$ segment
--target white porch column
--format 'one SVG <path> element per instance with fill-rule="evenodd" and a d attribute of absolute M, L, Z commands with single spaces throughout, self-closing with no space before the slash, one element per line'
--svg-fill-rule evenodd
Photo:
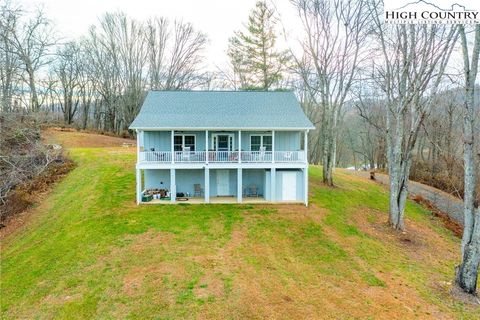
<path fill-rule="evenodd" d="M 271 202 L 275 202 L 276 200 L 276 170 L 277 169 L 273 168 L 271 170 L 271 184 L 270 182 L 271 188 Z"/>
<path fill-rule="evenodd" d="M 276 162 L 275 161 L 275 132 L 276 131 L 272 130 L 272 163 Z"/>
<path fill-rule="evenodd" d="M 242 203 L 243 190 L 242 173 L 242 168 L 238 168 L 237 171 L 237 201 L 238 203 Z"/>
<path fill-rule="evenodd" d="M 142 180 L 141 171 L 140 169 L 136 169 L 136 201 L 137 205 L 141 203 L 142 195 Z"/>
<path fill-rule="evenodd" d="M 308 206 L 308 163 L 307 165 L 303 171 L 304 177 L 304 200 L 305 206 Z"/>
<path fill-rule="evenodd" d="M 171 130 L 171 163 L 174 163 L 174 130 Z"/>
<path fill-rule="evenodd" d="M 137 128 L 135 131 L 136 131 L 137 150 L 137 162 L 140 162 L 140 132 Z"/>
<path fill-rule="evenodd" d="M 205 150 L 206 162 L 208 165 L 209 157 L 208 151 L 209 149 L 208 132 L 208 131 L 207 129 L 205 132 Z"/>
<path fill-rule="evenodd" d="M 209 184 L 210 180 L 209 175 L 209 169 L 207 166 L 205 169 L 205 176 L 204 187 L 204 191 L 205 203 L 209 203 L 209 199 L 210 195 L 209 190 Z"/>
<path fill-rule="evenodd" d="M 239 130 L 238 133 L 238 153 L 239 151 L 238 156 L 238 162 L 241 163 L 242 150 L 241 145 L 241 130 Z"/>
<path fill-rule="evenodd" d="M 308 164 L 308 130 L 305 130 L 304 135 L 304 151 L 305 163 Z"/>
<path fill-rule="evenodd" d="M 171 201 L 173 204 L 176 200 L 176 173 L 174 168 L 170 169 L 170 185 Z"/>

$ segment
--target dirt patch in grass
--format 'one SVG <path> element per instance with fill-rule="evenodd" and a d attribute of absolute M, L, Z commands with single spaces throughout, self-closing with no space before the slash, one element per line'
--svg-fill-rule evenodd
<path fill-rule="evenodd" d="M 445 227 L 450 230 L 459 238 L 461 238 L 463 234 L 463 226 L 459 223 L 450 218 L 448 214 L 440 210 L 435 206 L 434 206 L 432 202 L 426 199 L 420 195 L 416 195 L 412 197 L 412 200 L 420 204 L 430 211 L 436 217 L 440 219 Z"/>
<path fill-rule="evenodd" d="M 117 147 L 125 146 L 134 149 L 136 141 L 132 139 L 128 139 L 104 134 L 87 132 L 55 127 L 51 127 L 43 130 L 42 133 L 42 137 L 46 143 L 55 143 L 60 144 L 67 148 L 94 148 Z"/>

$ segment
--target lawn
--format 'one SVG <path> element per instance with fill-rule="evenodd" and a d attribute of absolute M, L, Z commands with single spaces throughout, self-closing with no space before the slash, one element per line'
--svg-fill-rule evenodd
<path fill-rule="evenodd" d="M 379 318 L 402 319 L 475 318 L 480 313 L 480 309 L 454 301 L 449 295 L 454 265 L 458 260 L 459 240 L 428 212 L 412 202 L 407 207 L 407 234 L 394 233 L 386 226 L 387 194 L 384 187 L 340 171 L 336 173 L 337 188 L 328 188 L 320 184 L 321 169 L 313 166 L 310 170 L 310 206 L 292 205 L 135 205 L 134 149 L 118 147 L 86 147 L 68 139 L 67 133 L 52 138 L 70 143 L 69 155 L 78 165 L 39 205 L 30 211 L 26 224 L 3 239 L 1 261 L 1 318 L 42 319 L 99 319 L 269 318 Z M 85 134 L 78 139 L 94 139 L 92 135 Z"/>

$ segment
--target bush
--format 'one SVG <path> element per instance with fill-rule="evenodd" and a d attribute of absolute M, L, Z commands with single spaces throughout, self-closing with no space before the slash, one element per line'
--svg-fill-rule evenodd
<path fill-rule="evenodd" d="M 30 185 L 42 176 L 45 179 L 54 168 L 63 166 L 66 161 L 63 156 L 61 148 L 42 144 L 40 133 L 40 125 L 41 121 L 34 115 L 2 114 L 0 117 L 0 221 L 4 221 L 9 216 L 26 208 L 30 203 L 22 194 L 28 193 L 30 189 L 35 189 Z"/>

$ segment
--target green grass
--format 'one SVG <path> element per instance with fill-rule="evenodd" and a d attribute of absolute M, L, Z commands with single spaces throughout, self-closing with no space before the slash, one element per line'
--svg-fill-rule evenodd
<path fill-rule="evenodd" d="M 444 290 L 438 289 L 435 283 L 452 280 L 455 255 L 441 258 L 442 250 L 433 253 L 427 238 L 422 250 L 432 255 L 429 260 L 416 257 L 414 249 L 406 248 L 393 237 L 382 239 L 358 224 L 358 216 L 365 215 L 366 225 L 381 225 L 387 209 L 387 193 L 381 186 L 340 173 L 336 176 L 337 188 L 327 188 L 319 184 L 321 171 L 318 167 L 311 167 L 311 205 L 308 210 L 301 206 L 212 205 L 152 205 L 135 206 L 134 201 L 134 155 L 117 149 L 102 148 L 82 149 L 70 150 L 72 158 L 78 165 L 35 210 L 30 223 L 3 241 L 1 261 L 1 311 L 4 318 L 112 319 L 117 318 L 145 319 L 286 317 L 295 316 L 370 317 L 379 313 L 374 307 L 378 302 L 371 294 L 380 290 L 380 295 L 391 296 L 391 306 L 382 311 L 385 317 L 422 317 L 433 311 L 455 317 L 474 318 L 476 310 L 453 301 Z M 441 238 L 443 249 L 451 252 L 458 249 L 459 242 L 424 210 L 416 204 L 408 203 L 407 211 L 408 220 Z M 398 279 L 426 305 L 414 307 L 397 292 Z M 347 297 L 351 303 L 342 302 L 341 296 Z"/>

